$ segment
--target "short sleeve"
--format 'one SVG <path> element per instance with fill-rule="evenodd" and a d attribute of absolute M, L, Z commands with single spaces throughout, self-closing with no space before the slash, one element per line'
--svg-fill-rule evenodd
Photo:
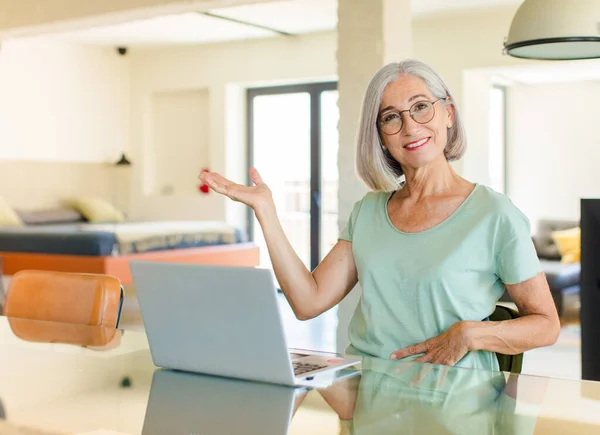
<path fill-rule="evenodd" d="M 351 214 L 345 226 L 342 230 L 337 240 L 344 240 L 352 242 L 354 230 L 359 211 L 363 200 L 361 199 L 354 204 Z"/>
<path fill-rule="evenodd" d="M 511 203 L 511 209 L 506 215 L 501 217 L 501 220 L 498 226 L 497 243 L 497 275 L 504 284 L 516 284 L 525 281 L 538 275 L 541 271 L 541 265 L 531 237 L 531 228 L 530 223 L 527 217 Z"/>

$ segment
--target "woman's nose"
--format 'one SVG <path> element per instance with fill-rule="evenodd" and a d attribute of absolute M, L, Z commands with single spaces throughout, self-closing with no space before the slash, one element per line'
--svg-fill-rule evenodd
<path fill-rule="evenodd" d="M 404 116 L 402 130 L 403 134 L 409 136 L 414 132 L 420 127 L 420 124 L 415 121 L 414 120 L 408 113 L 405 113 Z"/>

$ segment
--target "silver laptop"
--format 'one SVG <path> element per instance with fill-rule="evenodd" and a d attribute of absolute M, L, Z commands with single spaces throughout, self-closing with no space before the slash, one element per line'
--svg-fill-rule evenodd
<path fill-rule="evenodd" d="M 310 385 L 321 386 L 334 379 L 336 370 L 357 364 L 361 358 L 349 358 L 336 354 L 293 349 L 288 349 L 277 301 L 277 295 L 270 270 L 256 268 L 134 261 L 130 265 L 154 364 L 160 367 L 193 372 L 286 385 Z"/>
<path fill-rule="evenodd" d="M 208 435 L 284 435 L 288 433 L 295 401 L 306 389 L 224 378 L 159 369 L 154 373 L 142 431 L 142 435 L 162 435 L 166 434 L 179 435 L 199 434 Z"/>

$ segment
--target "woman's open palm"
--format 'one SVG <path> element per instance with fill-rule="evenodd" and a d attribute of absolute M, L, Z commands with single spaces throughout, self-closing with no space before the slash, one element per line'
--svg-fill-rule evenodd
<path fill-rule="evenodd" d="M 251 181 L 255 184 L 252 186 L 247 186 L 235 183 L 227 179 L 221 175 L 215 172 L 204 172 L 198 177 L 213 190 L 218 193 L 225 195 L 231 199 L 245 204 L 255 209 L 263 206 L 272 200 L 272 194 L 270 189 L 263 181 L 259 173 L 255 168 L 251 168 L 249 172 Z"/>

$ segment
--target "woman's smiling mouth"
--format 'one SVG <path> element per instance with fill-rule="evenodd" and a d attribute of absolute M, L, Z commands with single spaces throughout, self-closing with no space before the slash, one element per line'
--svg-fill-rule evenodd
<path fill-rule="evenodd" d="M 428 137 L 429 138 L 424 138 L 417 141 L 412 142 L 404 146 L 405 149 L 412 151 L 416 150 L 421 148 L 429 142 L 430 138 Z"/>

